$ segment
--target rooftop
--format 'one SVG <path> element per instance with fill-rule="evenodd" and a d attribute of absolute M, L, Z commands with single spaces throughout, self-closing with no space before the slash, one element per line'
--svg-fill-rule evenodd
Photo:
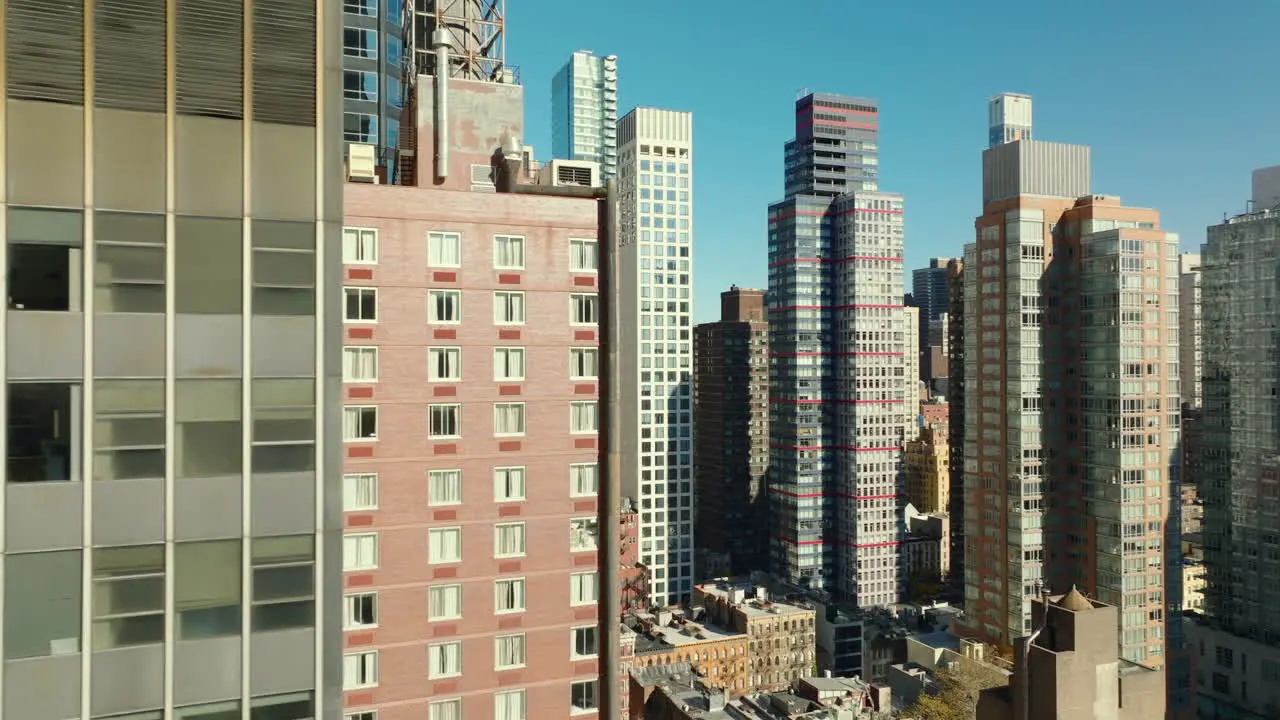
<path fill-rule="evenodd" d="M 716 642 L 738 638 L 746 639 L 745 633 L 737 633 L 706 622 L 689 620 L 678 614 L 661 613 L 657 616 L 649 615 L 631 615 L 624 620 L 624 626 L 629 627 L 636 635 L 636 655 L 662 652 L 683 646 Z"/>

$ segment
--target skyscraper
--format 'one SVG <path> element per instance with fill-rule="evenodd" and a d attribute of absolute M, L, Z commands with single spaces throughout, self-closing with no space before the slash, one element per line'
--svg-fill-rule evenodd
<path fill-rule="evenodd" d="M 1179 296 L 1180 303 L 1179 362 L 1183 403 L 1191 408 L 1199 408 L 1202 403 L 1203 352 L 1202 345 L 1202 318 L 1201 311 L 1202 293 L 1200 268 L 1202 255 L 1194 253 L 1184 253 L 1179 256 L 1180 265 Z"/>
<path fill-rule="evenodd" d="M 1153 664 L 1163 663 L 1165 532 L 1171 483 L 1176 482 L 1178 429 L 1177 355 L 1177 238 L 1160 230 L 1156 211 L 1123 207 L 1117 198 L 1089 195 L 1089 148 L 1032 140 L 1016 140 L 984 151 L 984 213 L 976 220 L 977 242 L 965 246 L 964 511 L 967 624 L 981 638 L 1007 647 L 1030 630 L 1030 604 L 1044 584 L 1057 591 L 1076 585 L 1122 612 L 1121 654 L 1125 659 Z"/>
<path fill-rule="evenodd" d="M 395 152 L 400 142 L 400 121 L 414 64 L 408 53 L 406 28 L 412 28 L 414 0 L 345 0 L 343 4 L 343 135 L 345 143 L 373 144 L 380 166 L 392 166 L 388 181 L 394 181 Z"/>
<path fill-rule="evenodd" d="M 613 55 L 598 57 L 585 50 L 575 52 L 552 79 L 552 153 L 554 158 L 599 162 L 603 178 L 614 178 L 618 168 L 618 90 L 617 57 Z"/>
<path fill-rule="evenodd" d="M 4 19 L 3 162 L 0 209 L 6 232 L 5 383 L 6 486 L 0 496 L 4 543 L 3 716 L 37 720 L 101 717 L 261 717 L 336 720 L 340 717 L 340 590 L 338 380 L 341 191 L 338 76 L 315 71 L 340 64 L 338 3 L 284 0 L 245 9 L 226 0 L 98 0 L 93 3 L 6 2 Z"/>
<path fill-rule="evenodd" d="M 785 199 L 769 207 L 769 255 L 771 378 L 771 526 L 774 570 L 788 580 L 841 595 L 863 606 L 897 602 L 905 579 L 899 549 L 904 533 L 901 457 L 906 387 L 902 274 L 903 198 L 878 191 L 878 106 L 873 100 L 826 94 L 810 94 L 795 102 L 795 138 L 786 144 Z"/>
<path fill-rule="evenodd" d="M 619 194 L 622 241 L 620 280 L 622 326 L 634 334 L 621 345 L 623 467 L 639 469 L 624 478 L 623 495 L 639 499 L 642 564 L 649 568 L 652 603 L 662 605 L 688 597 L 692 591 L 693 550 L 692 381 L 692 261 L 693 125 L 691 113 L 643 107 L 632 110 L 619 122 L 620 150 Z"/>
<path fill-rule="evenodd" d="M 948 374 L 947 359 L 944 351 L 946 330 L 946 316 L 950 299 L 948 290 L 947 269 L 951 258 L 931 258 L 928 267 L 914 269 L 912 273 L 912 296 L 919 311 L 918 346 L 918 378 L 929 384 L 931 390 L 942 390 L 932 382 L 938 378 L 945 378 Z"/>

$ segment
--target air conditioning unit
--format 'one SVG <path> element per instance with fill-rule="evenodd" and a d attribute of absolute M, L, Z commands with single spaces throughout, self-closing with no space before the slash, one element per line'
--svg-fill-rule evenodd
<path fill-rule="evenodd" d="M 595 187 L 600 186 L 600 167 L 598 163 L 585 161 L 573 161 L 556 159 L 546 163 L 539 169 L 538 182 L 543 185 L 560 186 Z"/>
<path fill-rule="evenodd" d="M 348 179 L 352 181 L 377 183 L 378 179 L 376 173 L 376 153 L 373 145 L 361 143 L 349 143 L 348 148 L 348 160 L 347 165 Z"/>

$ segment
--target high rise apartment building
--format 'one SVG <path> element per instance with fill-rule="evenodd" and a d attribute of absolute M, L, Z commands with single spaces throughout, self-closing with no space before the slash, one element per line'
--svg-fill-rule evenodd
<path fill-rule="evenodd" d="M 1179 286 L 1180 318 L 1179 342 L 1182 402 L 1192 408 L 1200 408 L 1202 401 L 1203 350 L 1201 337 L 1203 332 L 1201 311 L 1202 295 L 1200 266 L 1201 256 L 1195 253 L 1183 253 L 1179 256 L 1180 266 Z"/>
<path fill-rule="evenodd" d="M 977 241 L 965 249 L 964 497 L 966 601 L 969 630 L 1005 648 L 1030 631 L 1030 603 L 1043 586 L 1061 588 L 1076 584 L 1104 603 L 1120 608 L 1122 657 L 1135 662 L 1163 663 L 1166 602 L 1163 591 L 1169 491 L 1178 471 L 1177 237 L 1160 230 L 1156 211 L 1123 207 L 1116 198 L 1089 195 L 1089 150 L 1085 147 L 1018 139 L 984 152 L 984 212 L 976 221 Z"/>
<path fill-rule="evenodd" d="M 605 179 L 616 177 L 618 167 L 618 90 L 617 57 L 613 55 L 598 57 L 584 50 L 574 52 L 566 64 L 557 72 L 552 81 L 552 153 L 555 158 L 597 162 Z"/>
<path fill-rule="evenodd" d="M 1187 636 L 1198 656 L 1195 662 L 1196 706 L 1202 717 L 1269 717 L 1280 707 L 1280 605 L 1280 491 L 1280 434 L 1276 433 L 1280 415 L 1277 386 L 1280 375 L 1275 317 L 1280 298 L 1275 280 L 1280 270 L 1280 200 L 1260 192 L 1258 180 L 1268 172 L 1255 172 L 1253 210 L 1209 228 L 1207 243 L 1202 247 L 1203 319 L 1203 406 L 1200 419 L 1200 489 L 1204 503 L 1203 528 L 1205 567 L 1204 616 L 1187 624 Z"/>
<path fill-rule="evenodd" d="M 717 556 L 729 565 L 723 574 L 743 575 L 768 569 L 767 527 L 766 480 L 769 464 L 768 400 L 769 386 L 768 325 L 765 319 L 764 291 L 735 287 L 721 294 L 721 320 L 697 325 L 694 334 L 694 418 L 697 429 L 693 456 L 697 498 L 698 553 Z"/>
<path fill-rule="evenodd" d="M 946 357 L 945 352 L 934 352 L 944 344 L 938 336 L 945 336 L 946 331 L 945 318 L 950 300 L 948 291 L 947 268 L 951 258 L 931 258 L 928 267 L 914 269 L 912 273 L 912 296 L 919 311 L 918 377 L 932 387 L 933 379 L 947 376 Z"/>
<path fill-rule="evenodd" d="M 620 150 L 619 194 L 622 249 L 620 255 L 621 324 L 632 333 L 621 349 L 623 467 L 637 469 L 624 477 L 623 493 L 639 502 L 641 562 L 650 569 L 650 596 L 654 604 L 665 605 L 689 597 L 693 587 L 694 523 L 692 441 L 692 260 L 693 126 L 691 113 L 643 107 L 632 110 L 619 122 Z"/>
<path fill-rule="evenodd" d="M 337 380 L 341 201 L 337 77 L 315 73 L 339 62 L 339 6 L 314 0 L 285 0 L 248 10 L 223 0 L 110 0 L 66 4 L 23 0 L 4 4 L 0 217 L 6 232 L 4 342 L 6 484 L 0 495 L 4 620 L 1 716 L 37 720 L 113 717 L 339 719 L 340 569 Z"/>
<path fill-rule="evenodd" d="M 958 594 L 964 589 L 965 538 L 964 509 L 965 493 L 964 470 L 965 436 L 965 334 L 965 303 L 963 259 L 949 261 L 947 269 L 948 286 L 947 363 L 948 367 L 947 400 L 949 407 L 948 419 L 950 490 L 948 513 L 950 517 L 951 574 L 949 579 L 952 591 Z"/>
<path fill-rule="evenodd" d="M 360 143 L 374 146 L 381 165 L 394 165 L 394 154 L 400 143 L 400 121 L 413 71 L 413 64 L 406 41 L 409 35 L 405 28 L 412 28 L 415 2 L 421 4 L 424 0 L 344 0 L 342 60 L 343 84 L 343 136 L 345 144 Z M 388 181 L 395 180 L 393 171 Z"/>
<path fill-rule="evenodd" d="M 878 106 L 873 100 L 813 93 L 795 102 L 796 137 L 786 144 L 785 199 L 769 207 L 769 245 L 771 380 L 771 527 L 774 570 L 789 581 L 837 594 L 865 607 L 898 601 L 905 580 L 899 546 L 904 536 L 901 461 L 903 427 L 906 422 L 906 344 L 902 286 L 903 198 L 878 189 Z"/>
<path fill-rule="evenodd" d="M 434 179 L 418 187 L 351 182 L 346 185 L 345 258 L 340 287 L 344 297 L 342 419 L 344 462 L 344 705 L 351 720 L 409 718 L 523 720 L 593 713 L 603 700 L 597 660 L 607 652 L 599 614 L 604 592 L 598 568 L 608 533 L 625 536 L 625 526 L 599 528 L 600 453 L 607 421 L 601 408 L 602 246 L 600 193 L 589 188 L 536 185 L 525 178 L 522 147 L 523 88 L 516 83 L 423 75 L 417 78 L 417 136 L 444 145 L 444 152 L 418 154 L 412 177 Z M 609 605 L 605 622 L 616 622 L 618 606 Z"/>
<path fill-rule="evenodd" d="M 922 315 L 921 308 L 905 306 L 902 311 L 904 330 L 903 337 L 904 349 L 903 353 L 904 375 L 904 406 L 903 410 L 904 422 L 903 430 L 905 439 L 914 439 L 919 433 L 920 422 L 919 415 L 922 396 L 927 394 L 926 385 L 920 380 L 920 327 Z"/>

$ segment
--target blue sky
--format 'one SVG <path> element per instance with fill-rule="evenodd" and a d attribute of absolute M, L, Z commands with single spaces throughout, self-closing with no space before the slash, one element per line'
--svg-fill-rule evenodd
<path fill-rule="evenodd" d="M 782 145 L 793 133 L 793 101 L 802 89 L 873 97 L 881 102 L 881 189 L 906 195 L 907 268 L 920 267 L 929 257 L 956 255 L 971 237 L 981 201 L 981 152 L 986 144 L 986 99 L 1008 90 L 1034 95 L 1036 138 L 1092 145 L 1094 191 L 1160 210 L 1165 228 L 1180 234 L 1184 250 L 1199 247 L 1206 226 L 1244 208 L 1252 168 L 1280 164 L 1280 33 L 1280 0 L 1228 0 L 1219 4 L 1177 0 L 1082 0 L 1066 3 L 1038 1 L 865 0 L 648 0 L 641 2 L 570 0 L 508 0 L 507 58 L 520 68 L 526 92 L 527 139 L 544 159 L 550 153 L 550 79 L 574 49 L 619 55 L 620 106 L 624 112 L 639 104 L 694 112 L 695 136 L 695 321 L 712 321 L 718 313 L 718 293 L 732 284 L 766 287 L 766 206 L 782 196 Z"/>

